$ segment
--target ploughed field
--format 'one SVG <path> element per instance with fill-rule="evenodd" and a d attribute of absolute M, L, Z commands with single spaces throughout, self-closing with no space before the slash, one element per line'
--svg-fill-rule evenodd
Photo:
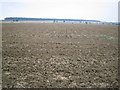
<path fill-rule="evenodd" d="M 70 24 L 64 23 L 66 24 L 60 23 L 62 24 L 52 23 L 3 23 L 2 26 L 2 62 L 3 70 L 2 74 L 3 82 L 3 88 L 11 88 L 9 87 L 18 88 L 42 88 L 46 87 L 51 88 L 75 88 L 73 87 L 80 88 L 88 87 L 95 88 L 118 87 L 118 77 L 117 73 L 118 69 L 118 27 L 115 25 L 96 25 L 88 24 L 90 25 L 80 24 Z"/>

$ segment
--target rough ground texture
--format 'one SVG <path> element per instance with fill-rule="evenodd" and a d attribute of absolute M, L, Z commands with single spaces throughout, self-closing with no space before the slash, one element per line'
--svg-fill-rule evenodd
<path fill-rule="evenodd" d="M 2 51 L 3 81 L 3 86 L 1 87 L 9 88 L 7 87 L 22 88 L 38 88 L 42 87 L 55 88 L 75 88 L 73 87 L 80 88 L 86 87 L 89 88 L 97 88 L 118 87 L 118 78 L 117 74 L 118 52 L 118 33 L 117 26 L 113 25 L 93 25 L 71 24 L 49 24 L 45 23 L 37 24 L 31 24 L 25 23 L 27 24 L 17 23 L 10 23 L 6 24 L 3 24 L 2 35 L 3 40 L 2 44 L 3 46 Z M 108 36 L 113 38 L 102 37 L 101 35 Z"/>

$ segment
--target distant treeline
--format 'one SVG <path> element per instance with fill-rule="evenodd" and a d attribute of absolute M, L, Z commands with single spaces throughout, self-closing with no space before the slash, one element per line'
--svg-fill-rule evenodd
<path fill-rule="evenodd" d="M 44 18 L 29 18 L 15 17 L 8 17 L 4 19 L 7 21 L 83 21 L 96 22 L 101 22 L 98 20 L 90 20 L 76 19 L 58 19 Z"/>
<path fill-rule="evenodd" d="M 60 21 L 65 22 L 75 22 L 76 21 L 77 22 L 89 24 L 91 23 L 92 25 L 92 23 L 103 24 L 111 24 L 120 25 L 120 23 L 116 22 L 105 22 L 97 20 L 91 20 L 77 19 L 61 19 L 47 18 L 31 18 L 17 17 L 8 17 L 3 20 L 4 21 L 16 21 L 14 22 L 22 21 L 47 21 L 60 22 L 58 21 L 62 22 Z"/>

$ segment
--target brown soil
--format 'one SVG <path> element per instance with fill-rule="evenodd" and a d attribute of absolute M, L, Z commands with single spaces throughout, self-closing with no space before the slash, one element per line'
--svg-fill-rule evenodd
<path fill-rule="evenodd" d="M 72 24 L 52 24 L 43 23 L 39 24 L 31 23 L 23 23 L 11 23 L 5 24 L 5 23 L 1 25 L 3 25 L 2 34 L 2 41 L 3 39 L 2 46 L 3 44 L 2 52 L 2 56 L 3 76 L 3 87 L 8 88 L 8 87 L 19 88 L 35 88 L 33 87 L 39 88 L 43 87 L 54 88 L 62 88 L 66 87 L 67 88 L 71 88 L 75 87 L 78 88 L 89 87 L 93 88 L 114 87 L 118 87 L 117 69 L 118 65 L 117 66 L 118 60 L 118 30 L 116 25 L 94 25 Z M 112 37 L 114 37 L 114 39 L 103 37 L 100 36 L 102 35 L 106 35 Z"/>

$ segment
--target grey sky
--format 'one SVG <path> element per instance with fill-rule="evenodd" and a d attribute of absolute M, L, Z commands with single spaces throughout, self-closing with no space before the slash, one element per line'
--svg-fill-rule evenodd
<path fill-rule="evenodd" d="M 42 18 L 58 18 L 75 19 L 85 19 L 107 21 L 117 22 L 118 20 L 118 2 L 119 0 L 85 0 L 1 0 L 0 3 L 0 4 L 2 11 L 0 15 L 0 19 L 2 19 L 6 17 L 25 17 Z"/>

